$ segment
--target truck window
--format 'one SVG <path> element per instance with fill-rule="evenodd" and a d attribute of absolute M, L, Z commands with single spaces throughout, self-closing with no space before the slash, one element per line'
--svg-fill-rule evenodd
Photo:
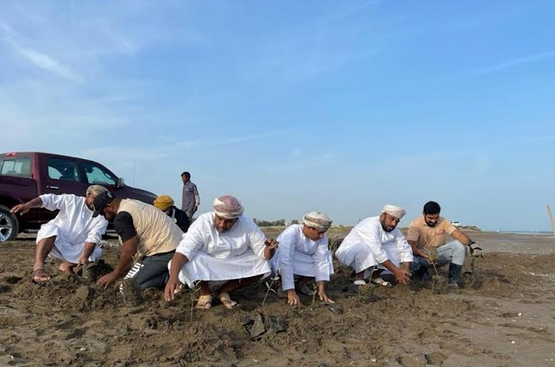
<path fill-rule="evenodd" d="M 90 162 L 83 162 L 83 165 L 87 178 L 89 184 L 110 185 L 115 186 L 116 184 L 117 178 L 107 170 L 100 166 Z"/>
<path fill-rule="evenodd" d="M 10 157 L 0 161 L 0 174 L 3 175 L 21 177 L 31 177 L 31 162 L 30 157 Z"/>
<path fill-rule="evenodd" d="M 78 173 L 77 166 L 76 162 L 68 159 L 50 157 L 52 158 L 48 158 L 48 174 L 49 178 L 57 180 L 73 182 L 79 182 L 79 178 Z"/>

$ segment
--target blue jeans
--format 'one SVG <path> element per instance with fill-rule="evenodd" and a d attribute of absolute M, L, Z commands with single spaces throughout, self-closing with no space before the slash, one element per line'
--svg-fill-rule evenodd
<path fill-rule="evenodd" d="M 442 246 L 437 247 L 437 251 L 439 259 L 439 263 L 437 266 L 441 267 L 448 263 L 451 263 L 462 266 L 464 263 L 466 255 L 466 246 L 460 242 L 456 240 L 454 240 Z M 412 265 L 412 272 L 423 271 L 427 271 L 431 266 L 425 258 L 419 256 L 415 256 Z"/>

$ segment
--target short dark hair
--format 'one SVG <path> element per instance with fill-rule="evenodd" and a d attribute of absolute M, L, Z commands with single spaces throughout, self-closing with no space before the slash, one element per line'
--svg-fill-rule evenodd
<path fill-rule="evenodd" d="M 441 209 L 440 205 L 436 202 L 432 201 L 429 201 L 424 205 L 423 212 L 426 215 L 432 215 L 439 214 L 441 210 Z"/>
<path fill-rule="evenodd" d="M 192 177 L 191 176 L 189 172 L 186 171 L 181 174 L 182 177 L 185 176 L 188 178 Z"/>

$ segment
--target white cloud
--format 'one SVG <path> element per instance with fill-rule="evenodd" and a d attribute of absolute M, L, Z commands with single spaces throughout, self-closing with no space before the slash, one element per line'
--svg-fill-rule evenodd
<path fill-rule="evenodd" d="M 132 55 L 136 55 L 139 50 L 138 46 L 134 44 L 130 41 L 121 36 L 117 35 L 112 31 L 111 32 L 106 26 L 104 29 L 105 34 L 112 40 L 117 49 L 124 53 Z"/>
<path fill-rule="evenodd" d="M 21 38 L 13 29 L 3 22 L 0 23 L 3 33 L 3 40 L 13 50 L 24 57 L 38 68 L 48 71 L 68 80 L 75 82 L 83 82 L 83 77 L 77 73 L 70 67 L 61 63 L 53 57 L 45 53 L 36 50 L 32 48 L 24 46 L 17 40 Z"/>
<path fill-rule="evenodd" d="M 555 50 L 551 50 L 545 52 L 537 53 L 522 57 L 516 58 L 502 62 L 498 64 L 474 70 L 469 73 L 473 74 L 485 74 L 492 73 L 524 64 L 534 62 L 542 59 L 549 58 L 555 56 Z"/>

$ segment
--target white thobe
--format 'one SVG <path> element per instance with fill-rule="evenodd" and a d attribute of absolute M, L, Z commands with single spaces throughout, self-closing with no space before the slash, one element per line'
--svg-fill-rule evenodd
<path fill-rule="evenodd" d="M 97 244 L 88 261 L 96 261 L 102 256 L 102 250 L 99 246 L 102 236 L 106 231 L 108 221 L 102 216 L 92 217 L 93 211 L 86 206 L 86 198 L 70 194 L 55 195 L 53 194 L 45 194 L 40 196 L 42 203 L 42 207 L 50 211 L 59 210 L 58 215 L 52 220 L 42 226 L 37 234 L 37 245 L 40 240 L 50 237 L 56 236 L 54 247 L 49 256 L 68 262 L 76 263 L 81 256 L 84 248 L 85 243 L 89 242 Z"/>
<path fill-rule="evenodd" d="M 314 277 L 316 281 L 329 281 L 333 270 L 331 252 L 328 247 L 328 239 L 326 234 L 321 240 L 314 241 L 305 236 L 302 230 L 303 225 L 299 224 L 288 226 L 278 237 L 279 247 L 272 260 L 272 265 L 274 272 L 279 271 L 282 281 L 282 290 L 295 289 L 294 279 L 294 275 L 310 277 Z"/>
<path fill-rule="evenodd" d="M 255 223 L 243 214 L 230 230 L 221 233 L 217 231 L 215 223 L 215 212 L 210 212 L 201 215 L 193 222 L 188 231 L 183 236 L 176 251 L 186 256 L 189 261 L 184 265 L 179 275 L 180 282 L 188 284 L 192 288 L 197 281 L 219 281 L 245 278 L 260 275 L 268 276 L 271 271 L 270 263 L 264 257 L 264 253 L 266 237 Z"/>
<path fill-rule="evenodd" d="M 354 227 L 345 238 L 337 250 L 335 255 L 343 264 L 354 268 L 355 272 L 360 272 L 370 267 L 375 266 L 389 260 L 397 266 L 402 262 L 413 262 L 413 256 L 412 250 L 399 228 L 395 228 L 392 232 L 386 232 L 382 227 L 378 217 L 369 217 L 362 221 Z"/>

